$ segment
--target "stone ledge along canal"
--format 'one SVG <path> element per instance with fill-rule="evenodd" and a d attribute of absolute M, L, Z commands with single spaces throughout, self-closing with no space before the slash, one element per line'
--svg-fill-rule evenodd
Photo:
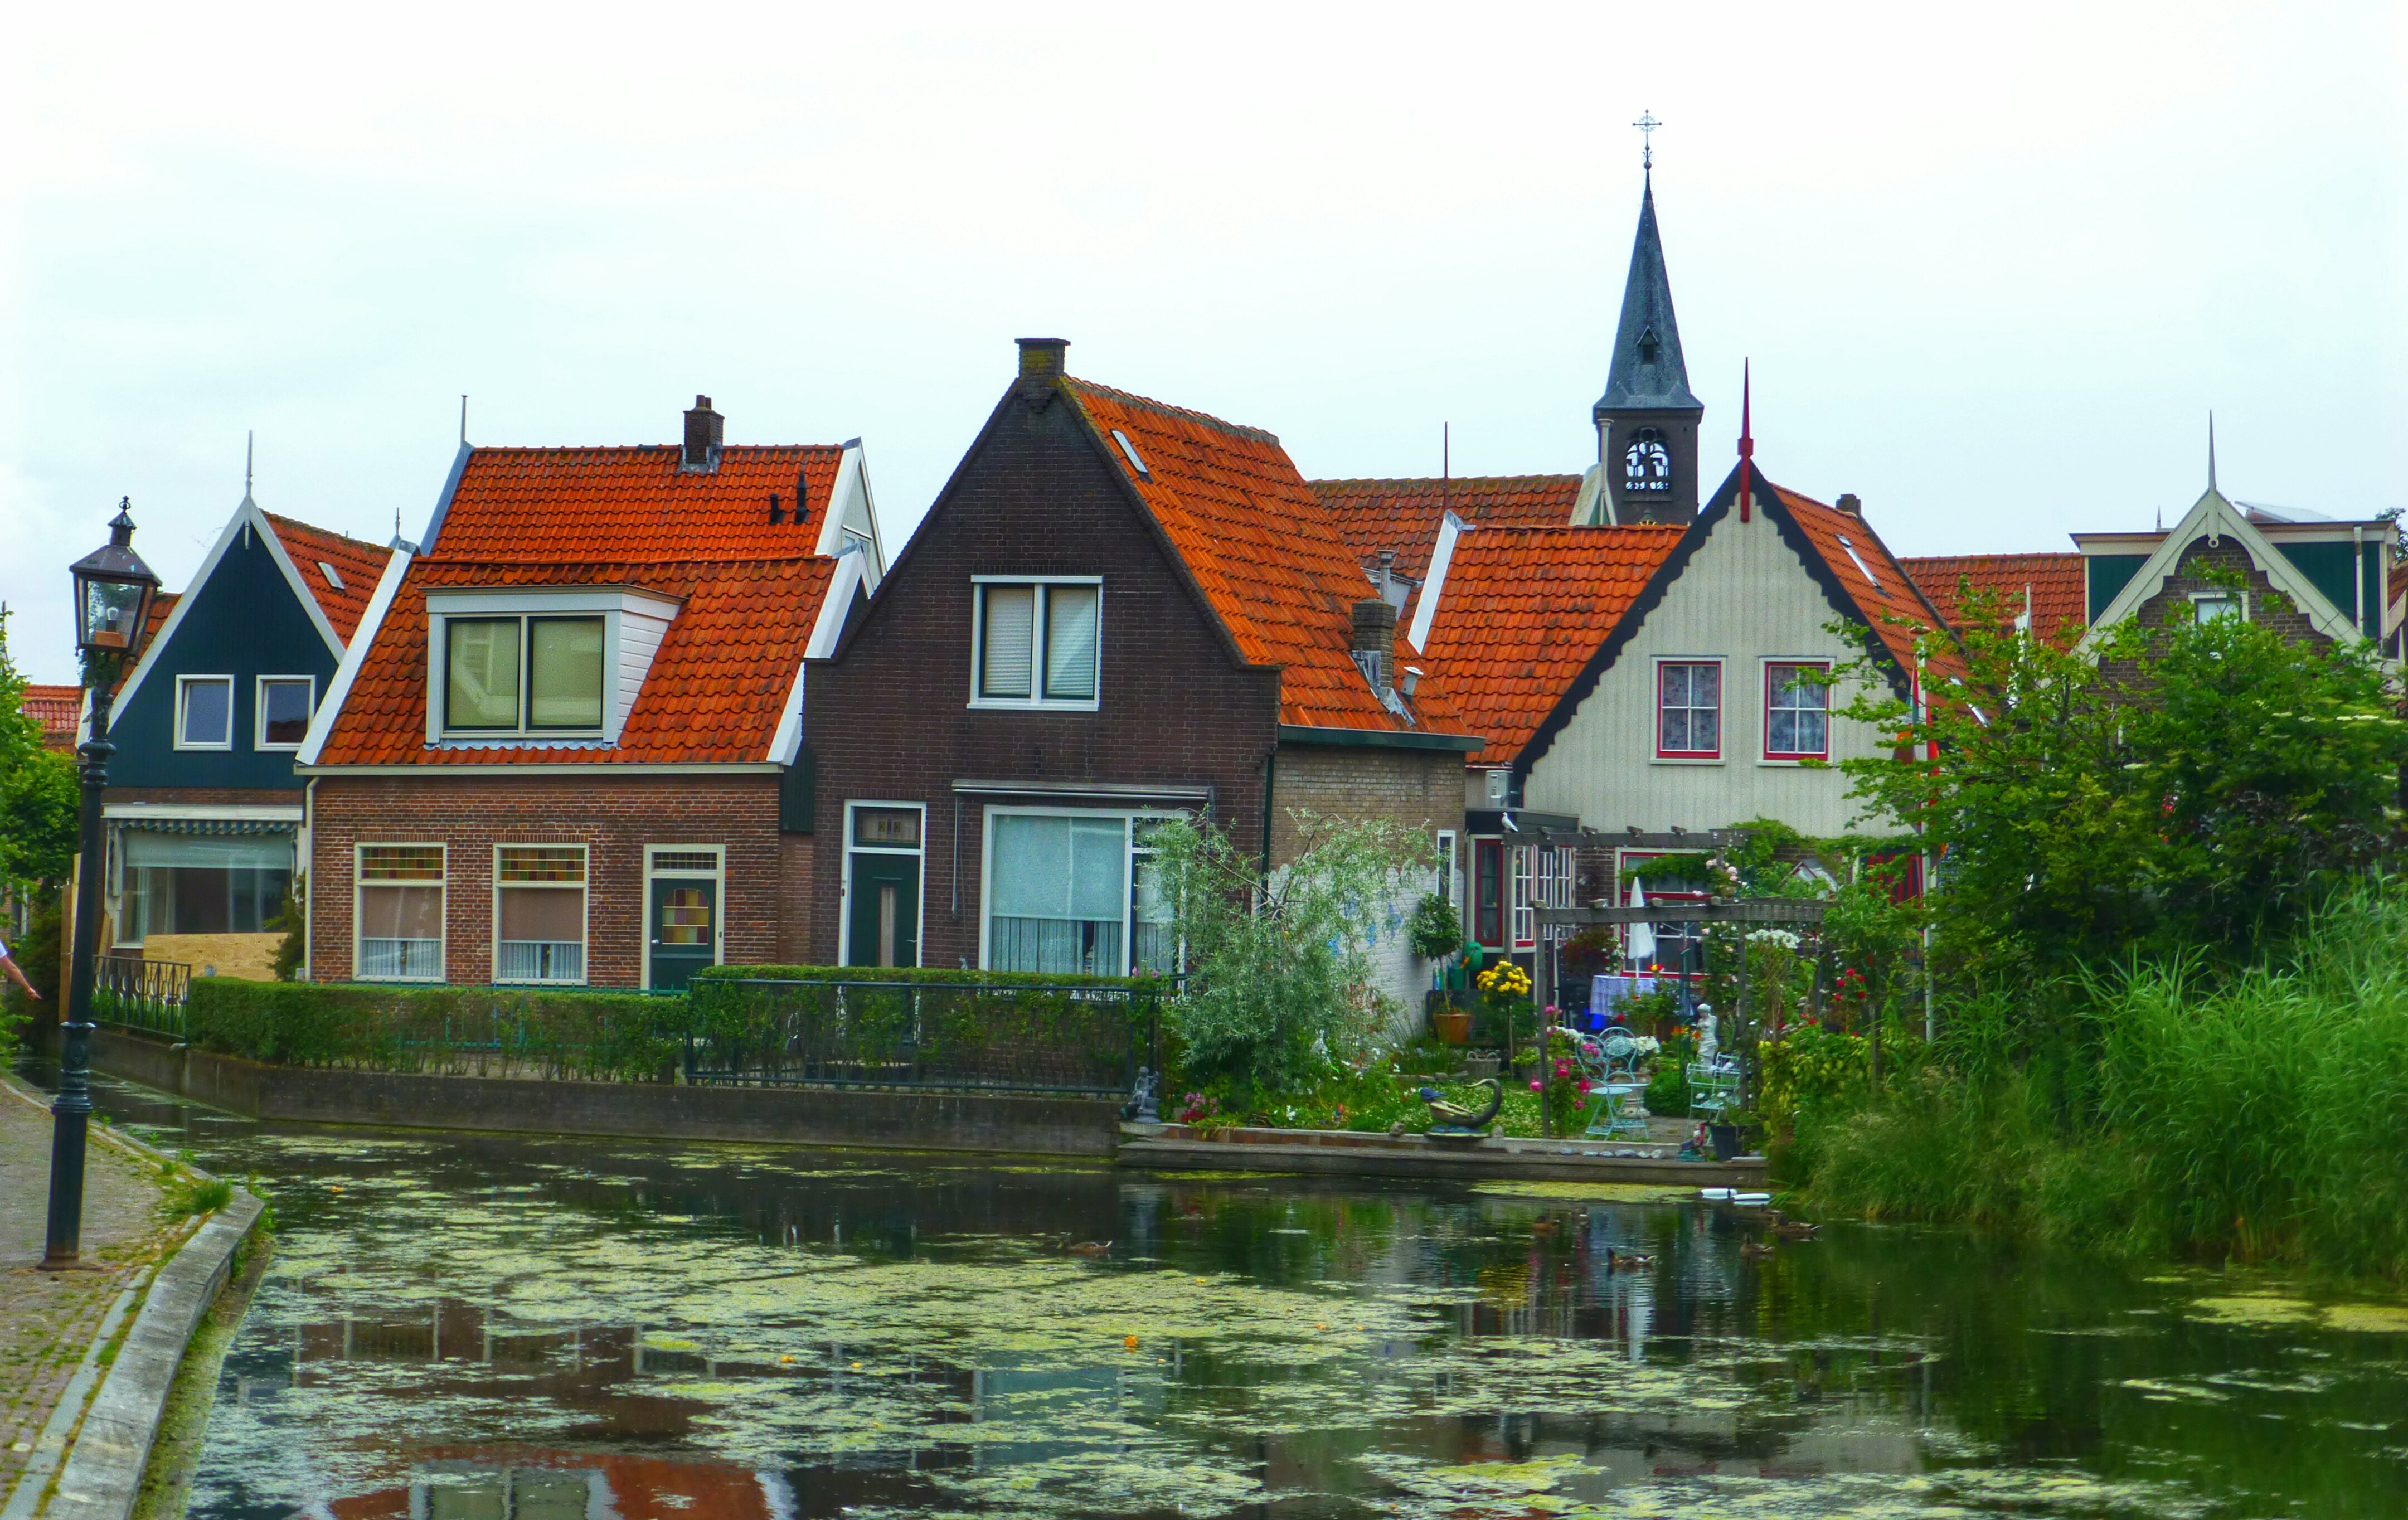
<path fill-rule="evenodd" d="M 276 1208 L 280 1247 L 224 1367 L 191 1499 L 203 1520 L 752 1520 L 966 1513 L 1122 1516 L 2363 1516 L 2408 1514 L 2408 1305 L 2322 1294 L 2260 1274 L 2123 1268 L 2000 1246 L 1961 1232 L 1843 1225 L 1760 1256 L 1756 1221 L 1644 1190 L 1131 1172 L 1108 1167 L 254 1124 L 111 1082 L 101 1101 L 118 1124 L 229 1176 L 254 1175 Z"/>

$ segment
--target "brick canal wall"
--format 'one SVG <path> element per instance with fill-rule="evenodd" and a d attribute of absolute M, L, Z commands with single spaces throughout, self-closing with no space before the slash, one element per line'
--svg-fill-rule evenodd
<path fill-rule="evenodd" d="M 114 1030 L 101 1030 L 93 1040 L 95 1068 L 220 1108 L 265 1119 L 458 1130 L 1085 1156 L 1110 1156 L 1117 1140 L 1118 1104 L 1109 1099 L 978 1094 L 558 1082 L 274 1067 L 167 1044 Z"/>

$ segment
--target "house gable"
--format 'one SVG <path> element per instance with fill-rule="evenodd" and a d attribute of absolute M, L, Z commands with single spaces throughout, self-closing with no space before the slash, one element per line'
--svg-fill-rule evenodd
<path fill-rule="evenodd" d="M 312 682 L 312 706 L 324 699 L 344 647 L 264 515 L 247 496 L 120 690 L 110 722 L 112 788 L 298 789 L 293 750 L 257 748 L 259 681 L 262 677 L 308 677 Z M 179 687 L 194 676 L 231 679 L 230 741 L 225 748 L 177 749 Z"/>
<path fill-rule="evenodd" d="M 2139 614 L 2166 592 L 2168 580 L 2177 578 L 2202 548 L 2212 555 L 2227 538 L 2232 539 L 2268 586 L 2287 597 L 2311 631 L 2344 643 L 2361 636 L 2354 626 L 2351 613 L 2335 606 L 2292 556 L 2278 550 L 2241 510 L 2212 485 L 2174 528 L 2170 531 L 2094 619 L 2092 631 L 2078 647 L 2089 651 L 2107 629 Z M 2339 573 L 2340 583 L 2346 584 L 2349 573 L 2345 566 Z"/>
<path fill-rule="evenodd" d="M 1880 625 L 1926 605 L 1862 520 L 1776 488 L 1751 466 L 1744 466 L 1751 508 L 1744 522 L 1737 509 L 1742 472 L 1732 472 L 1514 760 L 1526 807 L 1602 826 L 1715 828 L 1756 815 L 1780 818 L 1811 834 L 1842 833 L 1853 816 L 1843 776 L 1767 755 L 1764 695 L 1770 662 L 1850 663 L 1869 656 L 1900 693 L 1910 688 L 1914 632 Z M 1718 753 L 1711 759 L 1658 755 L 1658 666 L 1670 660 L 1718 664 Z M 1880 753 L 1870 735 L 1837 717 L 1830 721 L 1830 759 Z M 1835 639 L 1828 624 L 1848 622 L 1863 630 L 1858 639 Z"/>

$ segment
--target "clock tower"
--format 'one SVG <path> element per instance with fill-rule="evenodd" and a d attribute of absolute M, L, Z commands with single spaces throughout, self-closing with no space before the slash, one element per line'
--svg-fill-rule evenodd
<path fill-rule="evenodd" d="M 1591 488 L 1582 493 L 1589 510 L 1579 520 L 1601 523 L 1687 523 L 1698 515 L 1698 431 L 1704 409 L 1689 389 L 1657 226 L 1649 165 L 1606 390 L 1591 409 L 1600 452 Z"/>

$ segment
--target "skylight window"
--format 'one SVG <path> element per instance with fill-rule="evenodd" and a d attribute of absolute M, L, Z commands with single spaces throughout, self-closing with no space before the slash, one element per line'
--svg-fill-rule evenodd
<path fill-rule="evenodd" d="M 1885 589 L 1877 576 L 1873 573 L 1848 537 L 1841 535 L 1838 540 L 1860 572 L 1876 590 Z"/>
<path fill-rule="evenodd" d="M 1150 479 L 1150 471 L 1132 441 L 1123 430 L 1114 428 L 1111 435 L 1132 466 L 1141 478 Z"/>
<path fill-rule="evenodd" d="M 329 563 L 322 560 L 316 562 L 329 586 L 338 591 L 346 589 L 343 581 L 336 567 Z"/>

